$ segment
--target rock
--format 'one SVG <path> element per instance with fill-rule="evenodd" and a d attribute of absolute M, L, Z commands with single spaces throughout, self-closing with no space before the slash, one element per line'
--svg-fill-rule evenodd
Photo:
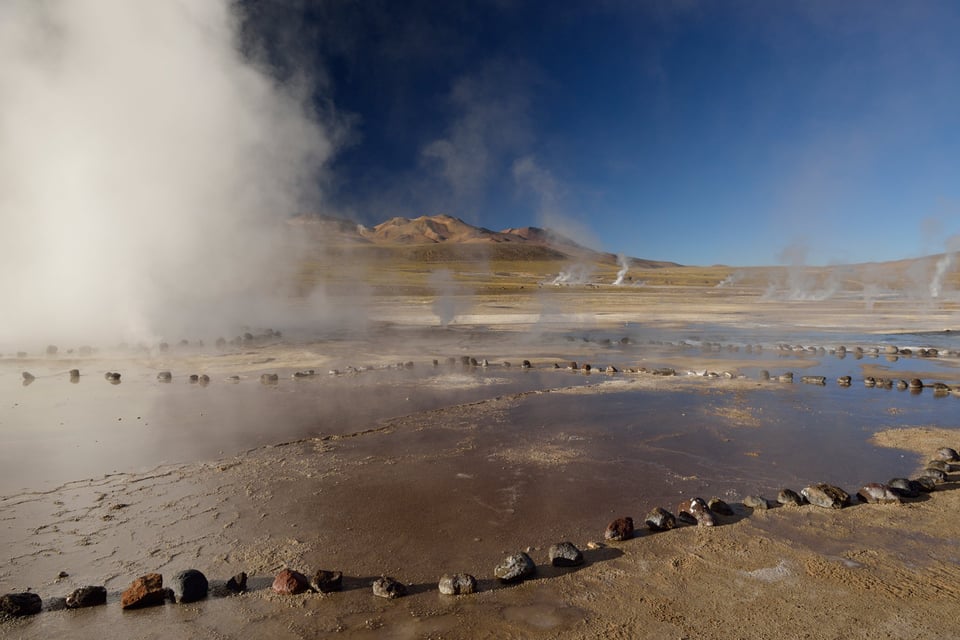
<path fill-rule="evenodd" d="M 634 533 L 634 525 L 631 517 L 620 517 L 609 523 L 605 530 L 604 537 L 607 540 L 622 541 L 633 537 Z"/>
<path fill-rule="evenodd" d="M 67 599 L 63 597 L 52 597 L 43 602 L 43 610 L 48 611 L 59 611 L 67 609 Z"/>
<path fill-rule="evenodd" d="M 228 580 L 225 585 L 226 589 L 232 592 L 237 593 L 245 592 L 247 589 L 247 581 L 248 575 L 244 572 L 240 572 Z"/>
<path fill-rule="evenodd" d="M 338 571 L 320 569 L 315 572 L 310 581 L 310 587 L 315 591 L 323 593 L 328 593 L 342 590 L 342 572 Z"/>
<path fill-rule="evenodd" d="M 494 568 L 495 577 L 504 582 L 517 582 L 533 576 L 536 572 L 536 566 L 530 556 L 522 552 L 510 555 L 506 559 Z"/>
<path fill-rule="evenodd" d="M 150 573 L 136 579 L 121 595 L 121 608 L 130 609 L 163 604 L 166 597 L 166 591 L 163 587 L 163 579 L 161 574 L 155 573 Z"/>
<path fill-rule="evenodd" d="M 681 503 L 677 510 L 682 513 L 687 513 L 694 518 L 698 526 L 714 526 L 716 522 L 715 514 L 710 510 L 706 502 L 702 498 L 696 497 Z"/>
<path fill-rule="evenodd" d="M 948 447 L 943 447 L 938 449 L 935 455 L 936 459 L 948 462 L 953 462 L 960 461 L 960 456 L 955 449 Z"/>
<path fill-rule="evenodd" d="M 207 597 L 209 586 L 208 581 L 204 574 L 198 570 L 194 569 L 188 569 L 175 574 L 171 580 L 170 590 L 172 590 L 174 602 L 179 603 L 186 603 L 198 601 Z"/>
<path fill-rule="evenodd" d="M 393 599 L 407 595 L 407 589 L 402 583 L 391 577 L 384 576 L 373 582 L 372 587 L 373 594 L 378 597 Z"/>
<path fill-rule="evenodd" d="M 826 384 L 826 376 L 814 376 L 808 375 L 806 376 L 801 376 L 801 382 L 806 384 L 821 385 L 821 386 Z"/>
<path fill-rule="evenodd" d="M 747 507 L 756 510 L 765 510 L 769 509 L 769 504 L 767 500 L 761 496 L 749 495 L 744 498 L 742 502 Z"/>
<path fill-rule="evenodd" d="M 801 493 L 810 504 L 824 508 L 840 509 L 850 504 L 850 497 L 847 493 L 837 487 L 825 483 L 821 483 L 803 488 Z"/>
<path fill-rule="evenodd" d="M 789 488 L 785 488 L 778 493 L 777 502 L 784 505 L 802 506 L 807 501 L 802 496 Z"/>
<path fill-rule="evenodd" d="M 859 499 L 864 502 L 874 504 L 887 504 L 900 503 L 900 498 L 886 485 L 878 483 L 868 483 L 861 488 L 856 494 Z"/>
<path fill-rule="evenodd" d="M 0 597 L 0 612 L 10 616 L 18 617 L 39 614 L 42 609 L 42 601 L 39 595 L 29 592 L 23 592 L 21 593 L 10 593 Z"/>
<path fill-rule="evenodd" d="M 288 595 L 301 593 L 309 589 L 309 580 L 302 574 L 289 568 L 285 568 L 277 574 L 272 585 L 273 591 L 279 594 Z"/>
<path fill-rule="evenodd" d="M 713 497 L 708 501 L 707 505 L 711 511 L 717 514 L 727 516 L 731 516 L 735 515 L 733 509 L 724 501 L 717 497 Z"/>
<path fill-rule="evenodd" d="M 838 385 L 843 386 L 850 386 L 852 383 L 852 377 L 848 375 L 844 375 L 846 376 L 841 376 L 837 378 Z"/>
<path fill-rule="evenodd" d="M 71 609 L 88 607 L 102 605 L 106 604 L 107 592 L 104 586 L 85 586 L 75 590 L 68 595 L 65 600 L 65 606 Z"/>
<path fill-rule="evenodd" d="M 673 529 L 676 525 L 676 518 L 668 511 L 660 507 L 656 507 L 646 515 L 645 523 L 650 531 L 663 531 Z"/>
<path fill-rule="evenodd" d="M 570 567 L 582 565 L 584 561 L 582 553 L 573 543 L 567 541 L 551 545 L 549 549 L 548 554 L 551 564 L 556 567 Z"/>
<path fill-rule="evenodd" d="M 890 490 L 897 495 L 903 498 L 914 498 L 918 497 L 920 491 L 915 482 L 904 478 L 892 478 L 887 484 Z"/>
<path fill-rule="evenodd" d="M 926 468 L 918 474 L 918 479 L 923 478 L 928 478 L 938 483 L 947 481 L 947 474 L 939 469 L 930 468 Z"/>
<path fill-rule="evenodd" d="M 445 575 L 440 578 L 438 588 L 441 594 L 448 595 L 463 595 L 475 593 L 477 590 L 477 581 L 475 577 L 469 574 L 462 573 L 451 575 Z"/>

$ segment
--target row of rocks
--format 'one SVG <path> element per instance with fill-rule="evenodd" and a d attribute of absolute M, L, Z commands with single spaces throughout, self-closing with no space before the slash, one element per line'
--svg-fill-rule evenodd
<path fill-rule="evenodd" d="M 175 603 L 195 602 L 207 598 L 211 587 L 203 573 L 193 568 L 174 574 L 169 587 L 164 587 L 163 576 L 156 572 L 136 578 L 121 595 L 121 608 L 130 609 L 161 605 L 169 600 Z M 939 448 L 924 470 L 913 479 L 893 478 L 887 483 L 867 483 L 855 494 L 861 502 L 872 504 L 893 504 L 935 490 L 937 484 L 948 479 L 948 472 L 960 471 L 960 454 L 952 447 Z M 706 501 L 698 496 L 679 502 L 676 515 L 659 506 L 647 513 L 644 523 L 651 532 L 668 531 L 682 524 L 704 527 L 717 526 L 720 516 L 734 516 L 736 511 L 717 496 Z M 310 577 L 287 567 L 276 575 L 272 584 L 272 591 L 283 596 L 307 592 L 330 593 L 342 590 L 343 575 L 340 571 L 319 569 Z M 841 509 L 851 504 L 851 496 L 841 488 L 825 483 L 818 483 L 803 488 L 799 493 L 787 488 L 779 491 L 776 502 L 781 505 L 800 506 L 807 504 L 826 509 Z M 537 565 L 525 551 L 509 555 L 494 567 L 494 576 L 503 583 L 515 583 L 536 576 Z M 104 586 L 84 586 L 61 598 L 54 598 L 46 604 L 49 610 L 83 608 L 107 604 L 107 592 Z M 16 617 L 40 614 L 44 603 L 38 594 L 28 592 L 0 595 L 0 614 Z M 463 595 L 478 591 L 478 580 L 468 572 L 441 576 L 437 589 L 444 595 Z M 548 552 L 549 561 L 553 567 L 574 567 L 584 564 L 583 553 L 571 542 L 565 541 L 551 545 Z M 390 599 L 406 596 L 408 589 L 403 583 L 390 576 L 381 576 L 370 585 L 374 596 Z M 603 533 L 607 541 L 626 541 L 636 536 L 633 517 L 618 517 L 609 523 Z M 240 593 L 247 589 L 247 574 L 241 573 L 227 580 L 223 588 L 230 593 Z M 744 498 L 741 504 L 752 510 L 769 510 L 770 502 L 762 496 L 751 495 Z"/>
<path fill-rule="evenodd" d="M 937 484 L 947 480 L 949 472 L 960 471 L 960 456 L 953 448 L 945 447 L 938 450 L 934 457 L 914 479 L 894 478 L 885 483 L 866 483 L 855 495 L 862 503 L 877 504 L 892 504 L 934 491 Z M 725 501 L 715 497 L 708 502 L 698 496 L 678 503 L 676 516 L 662 507 L 656 507 L 647 514 L 644 523 L 651 532 L 671 530 L 681 523 L 706 527 L 714 526 L 718 523 L 717 515 L 731 516 L 736 513 Z M 779 491 L 776 502 L 782 506 L 802 506 L 807 504 L 823 508 L 841 509 L 851 504 L 851 496 L 841 488 L 825 483 L 817 483 L 803 488 L 799 493 L 787 488 Z M 609 523 L 604 533 L 605 540 L 618 541 L 631 539 L 635 534 L 633 517 L 619 517 Z M 743 505 L 752 510 L 769 510 L 770 502 L 761 496 L 747 496 L 742 501 Z"/>

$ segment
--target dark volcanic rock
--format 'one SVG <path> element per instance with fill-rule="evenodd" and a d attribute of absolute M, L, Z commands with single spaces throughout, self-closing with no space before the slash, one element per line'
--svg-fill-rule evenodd
<path fill-rule="evenodd" d="M 39 614 L 42 609 L 42 601 L 39 595 L 29 592 L 23 592 L 21 593 L 10 593 L 0 597 L 0 612 L 10 616 L 18 617 Z"/>
<path fill-rule="evenodd" d="M 407 589 L 402 583 L 391 577 L 383 576 L 372 583 L 372 590 L 374 595 L 382 598 L 393 599 L 407 595 Z"/>
<path fill-rule="evenodd" d="M 733 509 L 724 501 L 717 497 L 713 497 L 708 501 L 707 505 L 711 511 L 719 515 L 730 516 L 734 515 Z"/>
<path fill-rule="evenodd" d="M 784 505 L 802 506 L 805 502 L 805 498 L 789 488 L 785 488 L 778 493 L 777 502 Z"/>
<path fill-rule="evenodd" d="M 73 591 L 66 597 L 65 606 L 68 608 L 81 608 L 102 605 L 106 603 L 107 595 L 105 587 L 101 586 L 84 586 Z"/>
<path fill-rule="evenodd" d="M 656 507 L 648 513 L 645 519 L 645 523 L 650 531 L 664 531 L 669 529 L 673 529 L 676 525 L 676 518 L 668 511 L 660 507 Z"/>
<path fill-rule="evenodd" d="M 226 589 L 235 593 L 240 593 L 246 591 L 247 587 L 247 581 L 248 575 L 244 572 L 240 572 L 240 573 L 230 578 L 225 585 Z"/>
<path fill-rule="evenodd" d="M 503 582 L 517 582 L 533 576 L 536 572 L 536 566 L 530 556 L 522 552 L 520 552 L 506 557 L 494 570 L 495 577 Z"/>
<path fill-rule="evenodd" d="M 310 581 L 310 587 L 315 591 L 323 593 L 328 593 L 342 590 L 342 572 L 329 570 L 320 569 L 315 572 Z"/>
<path fill-rule="evenodd" d="M 451 575 L 445 575 L 441 577 L 438 584 L 438 588 L 441 594 L 448 595 L 463 595 L 475 593 L 477 590 L 477 581 L 475 577 L 469 574 L 462 573 Z"/>
<path fill-rule="evenodd" d="M 634 525 L 631 517 L 620 517 L 609 523 L 606 528 L 604 536 L 606 540 L 622 541 L 633 537 L 634 533 Z"/>
<path fill-rule="evenodd" d="M 584 559 L 582 553 L 572 542 L 565 541 L 551 545 L 548 552 L 549 558 L 553 566 L 558 567 L 568 567 L 583 565 Z"/>
<path fill-rule="evenodd" d="M 892 491 L 889 486 L 878 483 L 868 483 L 861 488 L 856 494 L 859 499 L 864 502 L 874 504 L 891 504 L 900 502 L 899 496 Z"/>
<path fill-rule="evenodd" d="M 209 587 L 208 581 L 204 574 L 198 570 L 192 569 L 177 572 L 172 578 L 170 587 L 173 593 L 173 598 L 176 603 L 185 603 L 194 602 L 206 598 L 208 593 Z"/>
<path fill-rule="evenodd" d="M 272 585 L 272 591 L 280 594 L 289 595 L 301 593 L 309 589 L 309 583 L 307 578 L 302 574 L 289 568 L 285 568 L 277 574 Z"/>
<path fill-rule="evenodd" d="M 161 574 L 155 573 L 150 573 L 136 579 L 121 595 L 121 608 L 130 609 L 163 604 L 166 597 L 166 591 L 163 587 L 163 579 Z"/>
<path fill-rule="evenodd" d="M 801 493 L 810 504 L 824 508 L 840 509 L 850 504 L 850 496 L 840 488 L 824 483 L 813 485 L 804 488 Z"/>
<path fill-rule="evenodd" d="M 905 478 L 892 478 L 887 484 L 891 491 L 902 498 L 917 498 L 920 490 L 914 482 Z"/>

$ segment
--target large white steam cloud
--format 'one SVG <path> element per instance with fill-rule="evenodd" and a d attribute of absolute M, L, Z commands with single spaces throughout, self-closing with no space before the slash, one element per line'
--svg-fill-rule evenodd
<path fill-rule="evenodd" d="M 187 332 L 198 335 L 269 318 L 262 292 L 276 288 L 280 255 L 286 254 L 281 237 L 284 216 L 317 204 L 316 177 L 332 150 L 331 139 L 310 114 L 295 89 L 278 85 L 267 72 L 240 53 L 240 17 L 229 0 L 161 0 L 146 2 L 123 0 L 7 0 L 0 4 L 0 309 L 0 345 L 30 341 L 154 340 Z"/>

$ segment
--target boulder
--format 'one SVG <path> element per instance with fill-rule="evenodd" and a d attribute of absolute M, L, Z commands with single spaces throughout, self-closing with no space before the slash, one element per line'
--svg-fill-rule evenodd
<path fill-rule="evenodd" d="M 240 593 L 247 590 L 247 581 L 248 575 L 244 572 L 240 572 L 240 573 L 232 577 L 227 581 L 225 586 L 227 590 L 236 593 Z"/>
<path fill-rule="evenodd" d="M 549 558 L 552 565 L 556 567 L 570 567 L 582 565 L 584 561 L 582 553 L 572 542 L 565 541 L 551 545 L 548 552 Z"/>
<path fill-rule="evenodd" d="M 707 505 L 711 511 L 720 515 L 733 516 L 734 512 L 730 505 L 717 497 L 713 497 L 708 501 Z"/>
<path fill-rule="evenodd" d="M 170 589 L 172 590 L 174 602 L 179 603 L 185 603 L 194 602 L 206 598 L 208 593 L 209 587 L 208 581 L 204 574 L 198 570 L 194 569 L 188 569 L 175 574 L 171 580 Z"/>
<path fill-rule="evenodd" d="M 278 594 L 291 595 L 301 593 L 309 589 L 309 580 L 302 574 L 289 568 L 285 568 L 277 574 L 272 585 L 272 590 Z"/>
<path fill-rule="evenodd" d="M 632 538 L 634 534 L 634 525 L 631 517 L 622 517 L 614 520 L 607 525 L 604 535 L 605 539 L 609 540 L 620 541 Z"/>
<path fill-rule="evenodd" d="M 448 595 L 463 595 L 475 593 L 478 588 L 476 578 L 469 574 L 461 573 L 450 575 L 445 575 L 441 577 L 438 584 L 438 588 L 441 594 Z"/>
<path fill-rule="evenodd" d="M 342 590 L 342 580 L 343 576 L 342 572 L 338 571 L 320 569 L 315 572 L 310 581 L 310 586 L 315 592 L 328 593 Z"/>
<path fill-rule="evenodd" d="M 391 577 L 385 576 L 373 581 L 372 588 L 373 594 L 378 597 L 390 599 L 398 598 L 407 595 L 407 588 L 402 583 Z"/>
<path fill-rule="evenodd" d="M 65 600 L 65 607 L 71 609 L 88 607 L 102 605 L 106 604 L 107 592 L 104 586 L 85 586 L 75 590 L 68 595 Z"/>
<path fill-rule="evenodd" d="M 533 576 L 536 572 L 536 566 L 530 556 L 523 552 L 519 552 L 506 557 L 500 564 L 495 567 L 494 572 L 495 577 L 501 581 L 506 583 L 517 582 Z"/>
<path fill-rule="evenodd" d="M 886 485 L 878 483 L 868 483 L 859 490 L 856 495 L 863 502 L 874 504 L 892 504 L 901 502 L 899 496 L 892 491 L 891 488 Z"/>
<path fill-rule="evenodd" d="M 0 597 L 0 612 L 10 616 L 19 617 L 33 615 L 40 613 L 42 609 L 42 601 L 39 595 L 31 592 L 24 592 L 20 593 L 10 593 Z"/>
<path fill-rule="evenodd" d="M 778 493 L 777 502 L 782 505 L 802 506 L 807 501 L 802 496 L 789 488 L 785 488 Z"/>
<path fill-rule="evenodd" d="M 756 510 L 765 510 L 769 509 L 769 504 L 767 500 L 761 496 L 750 495 L 743 498 L 743 504 L 747 507 Z"/>
<path fill-rule="evenodd" d="M 955 462 L 960 461 L 960 456 L 955 449 L 948 447 L 943 447 L 938 449 L 935 455 L 936 459 L 948 462 Z"/>
<path fill-rule="evenodd" d="M 163 604 L 167 594 L 166 589 L 163 588 L 163 579 L 161 574 L 155 573 L 150 573 L 136 579 L 131 584 L 121 595 L 121 609 L 130 609 Z"/>
<path fill-rule="evenodd" d="M 650 531 L 664 531 L 669 529 L 673 529 L 676 525 L 676 518 L 668 511 L 660 507 L 656 507 L 648 513 L 645 519 L 645 523 Z"/>
<path fill-rule="evenodd" d="M 821 483 L 803 488 L 801 493 L 810 504 L 824 508 L 840 509 L 850 504 L 850 496 L 840 488 L 825 483 Z"/>

